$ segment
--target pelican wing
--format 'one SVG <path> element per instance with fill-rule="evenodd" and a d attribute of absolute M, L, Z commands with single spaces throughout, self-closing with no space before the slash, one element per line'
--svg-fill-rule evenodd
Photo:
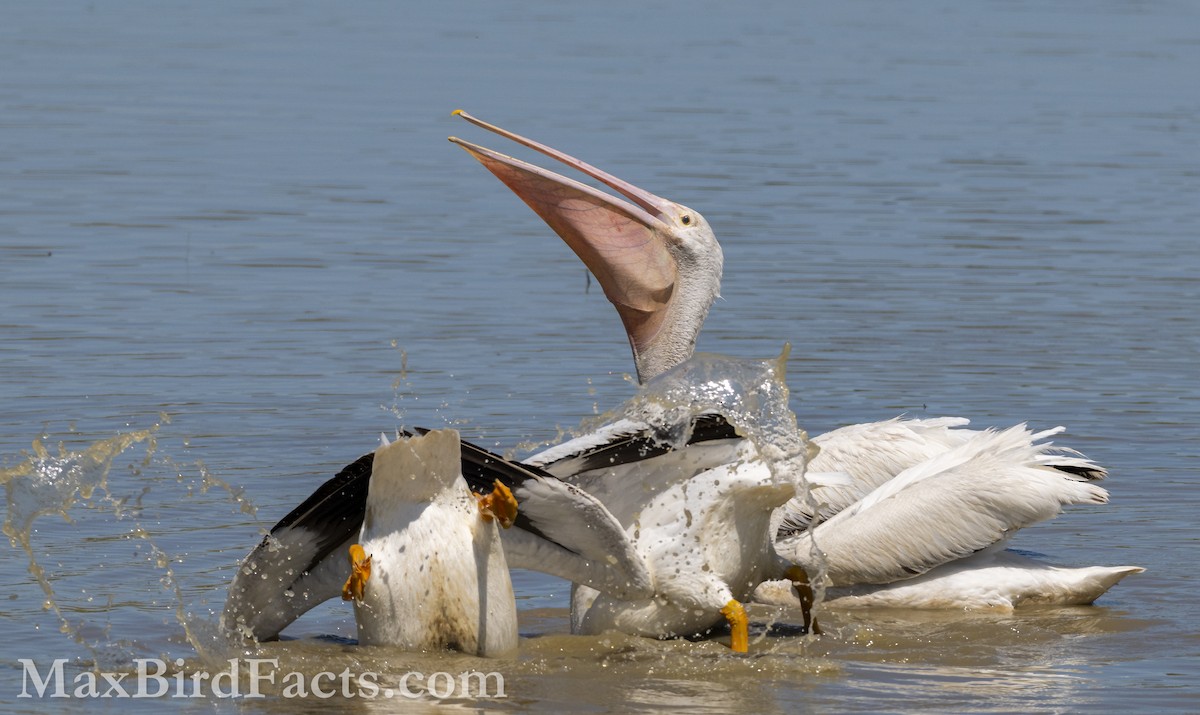
<path fill-rule="evenodd" d="M 338 595 L 350 571 L 345 551 L 357 536 L 363 520 L 374 454 L 370 452 L 347 466 L 277 523 L 241 564 L 231 584 L 223 620 L 230 630 L 259 641 L 274 640 L 284 627 L 315 606 Z"/>
<path fill-rule="evenodd" d="M 818 516 L 818 523 L 829 519 L 903 471 L 964 443 L 977 432 L 961 428 L 968 424 L 967 419 L 946 417 L 929 419 L 894 419 L 846 426 L 814 437 L 811 441 L 821 449 L 809 465 L 809 473 L 834 472 L 848 477 L 843 484 L 823 487 L 814 492 L 814 500 L 793 499 L 783 507 L 776 538 L 784 538 L 805 531 Z"/>
<path fill-rule="evenodd" d="M 619 598 L 645 598 L 653 593 L 651 576 L 643 559 L 637 553 L 620 523 L 600 501 L 581 489 L 565 482 L 539 467 L 513 462 L 463 440 L 462 445 L 463 476 L 473 491 L 486 493 L 498 479 L 510 489 L 518 504 L 518 512 L 512 528 L 501 533 L 509 566 L 539 571 L 591 586 Z"/>
<path fill-rule="evenodd" d="M 543 451 L 525 460 L 525 464 L 535 464 L 564 479 L 586 472 L 640 462 L 673 451 L 672 440 L 660 430 L 647 423 L 621 419 L 593 432 Z M 702 413 L 694 419 L 684 442 L 688 446 L 704 442 L 740 438 L 734 427 L 721 415 L 716 413 Z"/>
<path fill-rule="evenodd" d="M 919 575 L 935 567 L 1003 542 L 1016 530 L 1056 516 L 1067 504 L 1107 502 L 1107 492 L 1075 472 L 1091 468 L 1102 471 L 1082 457 L 1072 457 L 1066 470 L 1054 466 L 1063 456 L 1051 443 L 1037 441 L 1060 430 L 1033 434 L 1022 425 L 999 432 L 981 431 L 964 444 L 903 472 L 813 530 L 777 542 L 780 555 L 807 568 L 818 568 L 823 560 L 832 584 L 886 583 Z"/>
<path fill-rule="evenodd" d="M 685 434 L 676 438 L 644 422 L 620 420 L 592 433 L 552 448 L 529 458 L 528 462 L 542 464 L 547 471 L 556 474 L 602 502 L 627 530 L 644 507 L 657 495 L 710 469 L 752 458 L 754 452 L 725 419 L 717 413 L 704 413 L 694 419 Z"/>

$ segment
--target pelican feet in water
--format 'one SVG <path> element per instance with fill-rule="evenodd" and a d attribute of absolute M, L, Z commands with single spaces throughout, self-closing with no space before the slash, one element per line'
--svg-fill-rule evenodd
<path fill-rule="evenodd" d="M 411 437 L 401 437 L 375 451 L 364 518 L 357 542 L 348 548 L 352 568 L 342 595 L 353 601 L 360 645 L 385 645 L 410 650 L 454 649 L 483 656 L 499 656 L 513 651 L 517 645 L 516 606 L 498 528 L 516 517 L 515 503 L 502 485 L 486 497 L 472 493 L 462 475 L 459 434 L 449 428 Z"/>
<path fill-rule="evenodd" d="M 426 444 L 408 431 L 350 464 L 277 523 L 243 561 L 231 583 L 222 621 L 231 634 L 253 641 L 274 640 L 289 623 L 317 605 L 336 596 L 367 603 L 380 574 L 390 574 L 395 570 L 376 543 L 408 543 L 395 534 L 427 535 L 414 546 L 442 552 L 438 538 L 464 540 L 461 532 L 467 522 L 479 540 L 499 527 L 504 560 L 510 567 L 536 569 L 632 598 L 651 593 L 650 577 L 619 523 L 597 499 L 540 468 L 511 461 L 457 438 L 451 451 L 443 430 L 435 440 L 441 450 L 428 465 L 410 458 L 408 477 L 397 477 L 396 454 Z M 424 512 L 458 514 L 439 527 Z M 377 484 L 385 485 L 387 502 L 376 501 Z M 468 498 L 472 523 L 456 498 Z M 392 532 L 382 531 L 381 524 L 391 524 Z M 400 528 L 411 520 L 412 530 Z M 426 437 L 436 432 L 417 430 Z"/>

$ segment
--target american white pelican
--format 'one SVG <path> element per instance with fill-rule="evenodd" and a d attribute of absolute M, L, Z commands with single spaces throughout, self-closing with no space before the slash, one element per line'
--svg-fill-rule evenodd
<path fill-rule="evenodd" d="M 869 570 L 853 525 L 868 521 L 877 547 L 890 544 L 879 556 L 873 583 L 889 584 L 914 577 L 983 549 L 993 549 L 1019 528 L 1056 515 L 1064 504 L 1106 501 L 1107 493 L 1089 481 L 1103 478 L 1105 470 L 1071 452 L 1037 441 L 1055 431 L 1035 435 L 1020 427 L 999 433 L 964 430 L 965 420 L 946 418 L 934 420 L 894 420 L 847 427 L 812 439 L 821 450 L 808 466 L 812 473 L 836 473 L 848 477 L 841 485 L 820 490 L 820 503 L 795 500 L 776 516 L 785 552 L 801 567 L 863 584 L 864 579 L 847 575 Z M 626 201 L 556 173 L 466 141 L 450 137 L 521 197 L 572 249 L 594 274 L 620 315 L 631 344 L 639 380 L 644 381 L 690 356 L 708 310 L 719 291 L 723 257 L 711 228 L 697 211 L 661 198 L 564 153 L 458 111 L 457 116 L 579 170 L 623 195 Z M 1065 586 L 1057 591 L 1045 583 L 1057 577 L 1040 568 L 1036 578 L 1010 580 L 1034 585 L 1028 593 L 1012 593 L 1011 602 L 1054 601 L 1053 593 L 1062 592 L 1064 602 L 1080 602 L 1079 573 L 1057 570 Z M 1137 566 L 1110 569 L 1091 593 L 1092 600 Z M 946 588 L 934 575 L 923 580 L 930 591 Z M 930 604 L 935 600 L 908 593 L 912 603 Z M 814 517 L 830 521 L 806 532 Z M 833 516 L 856 504 L 839 522 Z"/>
<path fill-rule="evenodd" d="M 664 637 L 703 635 L 726 620 L 731 626 L 731 649 L 744 653 L 748 647 L 748 625 L 743 605 L 757 585 L 780 568 L 771 544 L 771 514 L 796 495 L 811 450 L 788 407 L 782 371 L 784 361 L 738 361 L 712 356 L 697 356 L 651 379 L 625 410 L 626 419 L 546 451 L 528 460 L 575 483 L 605 504 L 624 527 L 631 543 L 653 578 L 653 592 L 637 599 L 577 584 L 572 592 L 572 632 L 591 635 L 612 629 L 643 636 Z M 659 435 L 653 437 L 644 425 L 655 425 Z"/>
<path fill-rule="evenodd" d="M 601 281 L 625 323 L 643 380 L 684 361 L 692 352 L 696 330 L 717 290 L 721 265 L 720 249 L 702 217 L 656 198 L 641 207 L 614 200 L 581 184 L 544 216 L 570 242 Z M 245 562 L 231 589 L 225 621 L 245 635 L 261 640 L 271 638 L 302 613 L 334 595 L 348 574 L 344 553 L 361 520 L 367 493 L 370 456 L 351 465 L 282 520 Z M 628 534 L 630 513 L 621 525 L 607 510 L 604 504 L 548 475 L 509 484 L 520 506 L 517 524 L 503 535 L 509 565 L 544 571 L 593 588 L 611 598 L 638 604 L 664 593 L 665 571 L 657 568 L 658 554 L 671 555 L 667 546 L 650 540 L 652 530 Z M 769 530 L 766 526 L 753 532 L 754 544 L 734 567 L 739 573 L 704 573 L 706 557 L 699 557 L 698 576 L 706 591 L 683 589 L 663 610 L 678 613 L 657 626 L 651 618 L 644 629 L 664 635 L 701 632 L 720 621 L 723 607 L 734 624 L 742 620 L 738 603 L 761 578 L 761 563 L 769 553 Z M 794 483 L 806 456 L 793 449 L 791 473 L 780 477 L 763 468 L 750 478 L 728 464 L 734 452 L 710 445 L 699 451 L 725 450 L 713 490 L 692 490 L 687 499 L 657 495 L 682 524 L 713 510 L 746 511 L 732 506 L 746 499 L 760 505 L 764 488 L 772 508 L 753 507 L 767 516 L 789 497 L 777 482 Z M 669 455 L 645 466 L 644 475 L 657 474 L 655 492 L 680 488 L 696 472 L 671 466 L 681 455 Z M 670 234 L 674 255 L 666 256 L 654 246 L 639 254 L 647 224 Z M 626 434 L 613 433 L 617 444 L 646 441 L 653 428 L 642 421 Z M 605 225 L 603 235 L 619 244 L 615 253 L 594 243 L 593 218 Z M 636 496 L 653 514 L 652 493 Z M 737 632 L 739 642 L 745 641 L 744 621 Z M 490 458 L 489 468 L 506 464 L 503 460 Z M 683 460 L 692 462 L 698 452 L 690 450 Z M 508 178 L 521 183 L 526 178 L 515 174 Z M 544 180 L 538 186 L 557 191 Z M 476 452 L 464 446 L 464 458 Z M 600 452 L 615 446 L 594 445 Z M 686 599 L 693 592 L 701 602 Z M 789 440 L 802 434 L 794 429 Z"/>
<path fill-rule="evenodd" d="M 577 619 L 576 631 L 591 633 L 611 627 L 650 636 L 699 635 L 727 620 L 733 627 L 732 648 L 745 652 L 749 634 L 742 602 L 776 566 L 769 528 L 773 511 L 794 496 L 809 452 L 794 421 L 780 430 L 772 420 L 790 418 L 778 361 L 715 362 L 698 357 L 651 381 L 626 410 L 631 417 L 542 455 L 551 470 L 578 475 L 577 483 L 595 487 L 605 501 L 533 464 L 515 463 L 463 441 L 456 468 L 471 488 L 480 493 L 497 483 L 509 489 L 519 505 L 512 527 L 500 534 L 508 565 L 559 575 L 579 585 L 575 600 L 596 604 Z M 371 601 L 381 553 L 424 554 L 431 539 L 446 545 L 464 530 L 451 519 L 434 519 L 445 507 L 421 509 L 433 497 L 412 487 L 401 497 L 376 498 L 382 482 L 380 460 L 409 442 L 402 440 L 357 460 L 282 520 L 245 560 L 231 587 L 224 620 L 231 628 L 254 640 L 268 640 L 308 609 L 340 592 L 347 598 L 361 591 L 369 608 L 357 607 L 361 642 L 405 645 L 437 635 L 420 622 L 389 623 L 402 615 L 389 604 L 410 599 L 410 593 L 384 589 L 382 606 Z M 771 466 L 756 458 L 749 442 L 737 436 L 731 422 L 744 432 L 757 435 L 779 453 Z M 646 405 L 682 406 L 680 395 L 699 395 L 688 408 L 671 415 L 653 415 Z M 438 487 L 444 464 L 419 472 L 410 466 L 411 478 Z M 592 478 L 628 466 L 637 481 Z M 460 571 L 441 578 L 459 591 L 473 583 Z M 399 547 L 414 540 L 413 533 L 421 533 L 425 549 Z M 403 471 L 392 459 L 383 474 Z M 437 612 L 440 597 L 421 608 Z M 706 411 L 722 406 L 725 417 Z"/>
<path fill-rule="evenodd" d="M 657 597 L 665 617 L 647 617 L 640 632 L 668 635 L 699 633 L 726 619 L 735 625 L 735 645 L 744 644 L 746 630 L 740 602 L 761 579 L 770 555 L 770 528 L 737 531 L 752 534 L 753 540 L 727 568 L 714 569 L 707 556 L 696 554 L 698 587 L 665 588 L 667 570 L 656 566 L 679 551 L 650 534 L 669 534 L 667 516 L 655 530 L 630 532 L 630 513 L 623 524 L 589 494 L 544 473 L 509 484 L 520 508 L 516 525 L 502 535 L 509 565 L 558 575 L 624 602 L 639 604 Z M 720 248 L 702 218 L 665 201 L 652 217 L 647 211 L 582 186 L 583 204 L 568 196 L 571 214 L 547 213 L 548 222 L 561 215 L 560 235 L 580 237 L 577 250 L 602 281 L 625 323 L 643 379 L 683 362 L 692 352 L 696 333 L 687 326 L 702 323 L 709 303 L 715 297 L 721 264 Z M 370 456 L 351 465 L 282 520 L 245 562 L 232 586 L 225 621 L 246 635 L 260 640 L 272 638 L 297 616 L 336 594 L 349 569 L 343 556 L 362 517 L 367 491 Z M 807 453 L 795 445 L 773 463 L 791 465 L 778 476 L 764 466 L 749 475 L 729 463 L 737 450 L 709 445 L 682 455 L 664 456 L 641 471 L 655 490 L 635 495 L 649 515 L 664 508 L 681 524 L 719 512 L 745 521 L 747 509 L 769 520 L 771 511 L 792 496 Z M 648 277 L 645 260 L 630 267 L 626 250 L 638 253 L 639 229 L 647 221 L 663 223 L 678 254 L 668 260 L 648 254 L 662 274 Z M 642 420 L 600 434 L 604 445 L 585 440 L 570 447 L 585 447 L 578 460 L 633 443 L 659 442 L 655 427 Z M 693 465 L 697 453 L 725 450 L 709 489 L 693 489 L 685 499 L 658 493 L 679 488 L 697 472 L 673 465 L 680 460 Z M 590 242 L 592 216 L 607 226 L 606 236 L 622 244 L 624 250 L 608 254 Z M 735 527 L 734 522 L 700 532 L 685 549 L 700 549 L 695 544 Z M 692 442 L 715 442 L 732 429 L 722 421 L 715 434 L 693 434 Z M 491 454 L 479 479 L 493 468 L 514 466 Z M 803 445 L 802 432 L 793 427 L 784 439 Z M 464 445 L 464 459 L 483 451 Z M 592 215 L 588 201 L 596 202 L 603 210 Z M 691 294 L 690 300 L 672 300 L 678 294 Z M 560 463 L 557 474 L 571 472 Z"/>
<path fill-rule="evenodd" d="M 458 432 L 448 429 L 407 438 L 402 437 L 379 448 L 374 454 L 364 520 L 356 543 L 348 550 L 353 569 L 344 587 L 343 597 L 353 601 L 360 645 L 388 645 L 410 651 L 452 649 L 483 656 L 499 656 L 515 650 L 518 640 L 516 607 L 509 574 L 500 540 L 499 526 L 510 526 L 516 514 L 511 495 L 500 483 L 487 497 L 473 495 L 462 475 Z"/>
<path fill-rule="evenodd" d="M 222 620 L 227 632 L 256 641 L 273 640 L 291 622 L 320 603 L 345 593 L 344 587 L 353 574 L 353 559 L 346 559 L 350 548 L 366 536 L 364 521 L 375 495 L 376 461 L 384 451 L 399 448 L 386 445 L 354 461 L 278 522 L 241 564 L 231 584 Z M 630 598 L 639 598 L 651 592 L 650 577 L 641 558 L 633 550 L 621 525 L 598 500 L 547 472 L 511 461 L 461 441 L 458 466 L 467 485 L 477 493 L 490 493 L 498 482 L 511 493 L 519 507 L 512 528 L 503 530 L 501 538 L 510 567 L 533 568 L 591 585 Z M 421 478 L 436 485 L 435 472 Z M 394 517 L 401 520 L 408 512 L 401 509 Z M 360 561 L 372 555 L 368 552 L 358 557 Z M 410 433 L 399 435 L 402 444 Z"/>
<path fill-rule="evenodd" d="M 983 551 L 997 551 L 1016 530 L 1054 517 L 1068 504 L 1106 504 L 1109 495 L 1091 479 L 1102 470 L 1085 458 L 1064 453 L 1045 440 L 1062 428 L 1034 434 L 1021 425 L 1006 430 L 978 432 L 962 444 L 907 469 L 824 522 L 802 532 L 779 539 L 775 545 L 782 556 L 811 572 L 823 569 L 830 585 L 839 587 L 900 582 Z M 1042 584 L 1037 593 L 1013 599 L 1047 601 L 1053 598 Z M 1131 567 L 1118 567 L 1112 573 L 1126 575 Z M 1071 602 L 1079 598 L 1075 587 L 1069 588 Z"/>
<path fill-rule="evenodd" d="M 515 527 L 502 533 L 509 565 L 553 573 L 583 585 L 574 592 L 572 622 L 576 631 L 591 632 L 610 627 L 657 636 L 699 633 L 727 618 L 734 629 L 733 647 L 745 650 L 746 632 L 740 601 L 771 569 L 770 540 L 777 528 L 788 544 L 812 524 L 831 517 L 903 471 L 988 434 L 962 429 L 965 419 L 897 420 L 844 427 L 811 440 L 821 448 L 809 466 L 809 482 L 820 487 L 818 501 L 794 500 L 762 526 L 764 513 L 785 494 L 784 481 L 795 483 L 807 451 L 793 448 L 764 462 L 722 414 L 707 414 L 703 404 L 692 404 L 700 418 L 665 425 L 642 419 L 624 420 L 516 464 L 463 443 L 462 469 L 473 489 L 489 488 L 495 477 L 510 487 L 520 506 Z M 629 202 L 541 168 L 452 137 L 511 188 L 565 240 L 597 278 L 623 321 L 642 383 L 683 363 L 682 374 L 708 310 L 719 291 L 722 255 L 713 233 L 700 213 L 653 195 L 558 151 L 457 112 L 471 122 L 530 147 L 592 176 L 627 197 Z M 310 607 L 337 594 L 351 572 L 344 555 L 363 521 L 372 456 L 368 454 L 342 471 L 278 524 L 246 560 L 231 588 L 225 621 L 246 636 L 267 640 Z M 868 604 L 871 588 L 891 605 L 928 605 L 938 600 L 921 596 L 976 581 L 963 572 L 983 573 L 981 554 L 924 571 L 897 564 L 907 580 L 854 587 L 860 603 Z M 1078 582 L 1077 573 L 1050 575 L 1040 566 L 1028 568 L 1023 577 L 1006 578 L 1013 604 L 1054 592 L 1045 579 Z M 1100 467 L 1074 465 L 1069 451 L 1038 464 L 1080 482 L 1103 477 Z M 975 519 L 971 513 L 926 514 L 925 524 Z M 1005 512 L 983 489 L 979 498 L 962 502 L 966 510 L 988 503 L 993 512 Z M 1137 567 L 1127 567 L 1116 577 L 1082 579 L 1103 584 L 1092 599 Z M 1052 452 L 1023 430 L 1026 447 L 1044 457 Z M 922 490 L 893 488 L 888 499 L 910 498 Z M 1074 600 L 1048 595 L 1050 602 L 1081 602 L 1087 595 L 1074 586 Z M 684 391 L 694 394 L 713 381 L 685 381 Z M 777 439 L 758 439 L 756 447 L 778 452 Z M 1006 533 L 1032 522 L 1017 514 Z M 792 424 L 791 442 L 804 445 L 803 433 Z M 807 573 L 787 573 L 800 582 L 803 602 Z M 556 478 L 555 474 L 601 495 L 601 499 Z M 700 475 L 708 476 L 712 489 L 688 489 L 703 484 Z M 1004 569 L 1023 568 L 1010 557 Z"/>

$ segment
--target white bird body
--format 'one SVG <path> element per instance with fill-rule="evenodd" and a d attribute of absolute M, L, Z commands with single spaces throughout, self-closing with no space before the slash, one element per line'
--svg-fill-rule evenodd
<path fill-rule="evenodd" d="M 1056 515 L 1066 503 L 1104 503 L 1107 493 L 1089 481 L 1103 477 L 1104 470 L 1071 452 L 1033 444 L 1039 438 L 1020 426 L 1001 433 L 960 430 L 966 420 L 943 418 L 932 420 L 896 420 L 846 427 L 813 439 L 822 451 L 808 465 L 812 472 L 837 477 L 807 500 L 793 500 L 771 521 L 784 539 L 775 545 L 804 568 L 820 574 L 823 560 L 833 583 L 886 584 L 913 578 L 948 563 L 958 562 L 964 575 L 974 567 L 961 559 L 1004 540 L 1014 530 Z M 533 209 L 563 239 L 594 274 L 621 317 L 633 351 L 639 381 L 644 382 L 690 357 L 707 312 L 719 291 L 723 255 L 710 226 L 698 212 L 645 191 L 562 152 L 459 112 L 463 118 L 585 173 L 623 195 L 628 202 L 542 168 L 452 137 Z M 648 600 L 595 608 L 602 600 L 590 601 L 594 622 L 634 632 L 655 608 Z M 587 485 L 618 517 L 628 509 L 620 502 L 646 497 L 627 483 L 637 467 L 626 467 L 622 480 Z M 1073 591 L 1041 588 L 1039 579 L 1019 577 L 1029 590 L 1007 594 L 1012 603 L 1048 598 Z M 573 622 L 588 624 L 587 597 L 573 601 Z M 656 567 L 656 592 L 670 588 Z M 910 590 L 897 586 L 891 597 L 900 602 Z M 668 489 L 662 498 L 687 499 Z M 1135 567 L 1121 567 L 1123 575 L 1135 571 Z"/>
<path fill-rule="evenodd" d="M 1021 606 L 1044 605 L 1089 605 L 1126 576 L 1143 572 L 1143 568 L 1131 566 L 1060 567 L 1005 549 L 996 547 L 937 567 L 919 576 L 886 584 L 867 584 L 826 588 L 822 607 L 837 609 L 894 608 L 941 610 L 1011 610 Z M 760 584 L 752 599 L 760 603 L 798 608 L 802 605 L 790 581 L 773 579 Z"/>
<path fill-rule="evenodd" d="M 371 560 L 371 573 L 360 601 L 354 603 L 360 645 L 387 645 L 411 651 L 452 648 L 483 656 L 497 656 L 513 651 L 517 645 L 516 605 L 496 520 L 485 520 L 461 472 L 458 432 L 447 429 L 395 441 L 375 451 L 365 515 L 358 541 Z"/>
<path fill-rule="evenodd" d="M 779 376 L 780 361 L 740 361 L 698 355 L 649 382 L 622 410 L 638 419 L 618 419 L 595 431 L 526 459 L 602 501 L 622 527 L 629 547 L 644 562 L 652 587 L 640 597 L 576 584 L 572 599 L 572 631 L 591 635 L 612 629 L 653 637 L 691 636 L 705 633 L 725 619 L 745 633 L 740 603 L 760 581 L 778 568 L 771 542 L 770 520 L 774 511 L 796 495 L 810 451 L 787 406 L 787 391 Z M 739 436 L 739 432 L 757 436 L 774 458 L 770 465 L 762 458 L 754 440 Z M 791 425 L 782 441 L 773 441 L 777 419 Z"/>
<path fill-rule="evenodd" d="M 649 574 L 667 573 L 669 578 L 655 580 L 652 598 L 628 598 L 579 585 L 572 597 L 572 631 L 591 635 L 609 629 L 647 636 L 692 635 L 715 626 L 714 610 L 731 599 L 745 600 L 762 580 L 776 576 L 786 567 L 773 553 L 769 536 L 776 531 L 771 525 L 787 513 L 793 519 L 806 512 L 805 501 L 788 494 L 799 484 L 772 487 L 771 471 L 758 457 L 751 442 L 742 438 L 705 441 L 647 459 L 587 470 L 581 454 L 645 427 L 629 420 L 617 420 L 595 431 L 550 448 L 525 460 L 559 475 L 601 501 L 626 528 L 634 549 L 645 558 Z M 810 461 L 808 475 L 814 499 L 835 513 L 904 469 L 968 441 L 976 432 L 962 429 L 966 419 L 896 419 L 841 428 L 813 440 L 822 450 Z"/>
<path fill-rule="evenodd" d="M 777 567 L 770 540 L 771 513 L 796 494 L 795 482 L 777 479 L 755 455 L 749 442 L 742 441 L 739 459 L 694 474 L 684 481 L 675 480 L 663 490 L 653 476 L 660 471 L 654 461 L 671 461 L 681 453 L 675 452 L 641 462 L 637 480 L 615 479 L 609 474 L 584 473 L 578 477 L 580 485 L 622 485 L 623 494 L 608 493 L 617 506 L 614 512 L 626 527 L 633 547 L 644 558 L 654 581 L 654 595 L 644 599 L 625 599 L 577 585 L 572 594 L 572 632 L 592 635 L 611 629 L 627 633 L 656 637 L 689 636 L 704 633 L 722 621 L 722 609 L 732 601 L 742 601 Z M 728 452 L 727 444 L 709 448 Z"/>

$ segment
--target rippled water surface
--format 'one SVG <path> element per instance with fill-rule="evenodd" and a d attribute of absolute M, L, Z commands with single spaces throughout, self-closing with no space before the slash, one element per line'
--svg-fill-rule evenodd
<path fill-rule="evenodd" d="M 508 711 L 1190 711 L 1200 702 L 1200 624 L 1196 609 L 1200 224 L 1200 12 L 1193 2 L 644 4 L 386 3 L 29 3 L 7 8 L 0 32 L 0 472 L 6 486 L 9 547 L 0 563 L 0 704 L 17 712 L 93 707 L 94 702 L 21 700 L 22 659 L 70 659 L 66 672 L 129 669 L 134 658 L 180 659 L 187 673 L 221 662 L 213 627 L 236 563 L 278 518 L 396 425 L 456 426 L 469 438 L 520 456 L 631 396 L 629 350 L 615 314 L 572 253 L 505 188 L 444 139 L 451 134 L 509 149 L 449 114 L 458 107 L 563 149 L 705 214 L 721 238 L 726 260 L 722 294 L 699 341 L 705 351 L 768 359 L 790 341 L 791 407 L 809 433 L 900 414 L 969 416 L 974 425 L 1068 425 L 1063 440 L 1111 468 L 1109 505 L 1077 509 L 1019 534 L 1013 545 L 1060 563 L 1146 566 L 1092 606 L 997 613 L 829 612 L 821 640 L 799 638 L 788 617 L 756 610 L 752 658 L 734 658 L 723 644 L 567 636 L 567 584 L 526 571 L 514 574 L 523 638 L 518 656 L 490 663 L 454 655 L 409 655 L 355 648 L 352 611 L 339 602 L 312 612 L 260 653 L 300 672 L 493 669 L 505 675 L 508 699 L 455 704 Z M 290 712 L 385 703 L 271 697 L 240 707 Z M 109 701 L 115 709 L 210 709 L 215 700 Z"/>

